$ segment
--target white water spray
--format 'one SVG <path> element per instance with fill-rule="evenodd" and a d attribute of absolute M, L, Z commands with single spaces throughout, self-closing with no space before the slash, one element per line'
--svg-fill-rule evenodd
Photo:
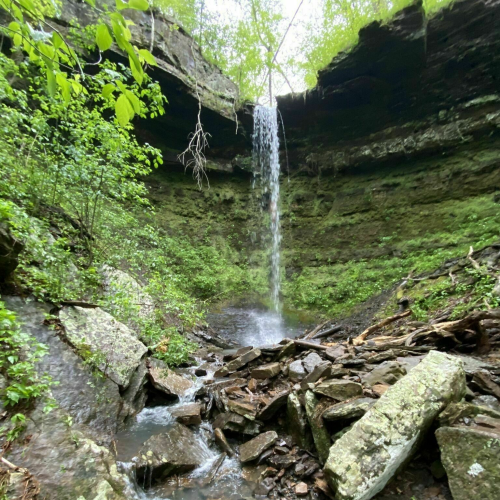
<path fill-rule="evenodd" d="M 256 171 L 260 169 L 263 189 L 263 193 L 269 196 L 270 227 L 272 236 L 271 259 L 271 299 L 276 312 L 280 312 L 280 246 L 281 242 L 279 201 L 280 193 L 279 176 L 280 172 L 278 127 L 277 114 L 276 108 L 256 106 L 254 112 L 253 158 Z"/>

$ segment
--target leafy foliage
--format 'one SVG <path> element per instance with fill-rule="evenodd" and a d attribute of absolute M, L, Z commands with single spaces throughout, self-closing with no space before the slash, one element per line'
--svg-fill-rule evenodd
<path fill-rule="evenodd" d="M 26 408 L 31 401 L 42 396 L 48 396 L 50 386 L 54 384 L 48 376 L 38 376 L 35 365 L 47 352 L 47 346 L 38 342 L 20 329 L 17 323 L 15 314 L 7 309 L 4 303 L 0 301 L 0 372 L 6 379 L 5 385 L 0 391 L 0 397 L 3 403 L 7 408 L 12 407 L 17 409 Z M 26 418 L 23 413 L 16 412 L 11 418 L 12 426 L 6 434 L 7 441 L 12 441 L 23 431 Z M 49 411 L 55 406 L 50 397 L 44 411 Z"/>

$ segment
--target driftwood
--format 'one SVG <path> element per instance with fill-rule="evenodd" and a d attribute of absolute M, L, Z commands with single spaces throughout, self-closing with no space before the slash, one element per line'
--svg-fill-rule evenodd
<path fill-rule="evenodd" d="M 318 325 L 310 332 L 305 335 L 304 340 L 310 339 L 314 337 L 322 328 L 328 324 L 330 320 L 328 320 Z"/>
<path fill-rule="evenodd" d="M 303 340 L 293 339 L 285 339 L 283 340 L 287 343 L 293 342 L 296 346 L 301 347 L 306 349 L 325 350 L 329 349 L 329 346 L 317 344 Z"/>
<path fill-rule="evenodd" d="M 328 329 L 315 334 L 311 339 L 313 339 L 312 340 L 329 336 L 342 330 L 344 326 L 338 325 L 332 327 Z"/>
<path fill-rule="evenodd" d="M 362 345 L 366 338 L 370 335 L 381 328 L 390 324 L 398 320 L 408 316 L 411 314 L 411 309 L 404 312 L 387 318 L 386 318 L 378 323 L 369 327 L 363 331 L 360 335 L 353 340 L 353 345 Z"/>

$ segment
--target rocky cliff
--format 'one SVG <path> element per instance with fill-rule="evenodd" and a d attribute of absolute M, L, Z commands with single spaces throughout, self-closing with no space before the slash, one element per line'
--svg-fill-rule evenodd
<path fill-rule="evenodd" d="M 499 154 L 500 97 L 496 88 L 500 67 L 496 48 L 499 42 L 500 1 L 459 1 L 427 20 L 419 2 L 401 12 L 390 24 L 373 23 L 361 31 L 358 45 L 336 57 L 320 75 L 317 87 L 300 95 L 287 95 L 277 100 L 285 125 L 288 151 L 282 150 L 282 213 L 284 260 L 286 268 L 285 300 L 290 306 L 342 314 L 391 286 L 412 271 L 419 272 L 436 268 L 446 259 L 466 253 L 470 244 L 479 247 L 496 239 L 499 219 L 495 193 L 500 187 Z M 251 175 L 237 169 L 210 175 L 211 189 L 200 194 L 184 175 L 171 169 L 157 173 L 151 180 L 152 196 L 164 221 L 174 222 L 190 235 L 208 226 L 208 234 L 214 242 L 227 235 L 237 263 L 251 267 L 260 265 L 265 237 L 259 231 L 259 192 L 251 188 Z"/>

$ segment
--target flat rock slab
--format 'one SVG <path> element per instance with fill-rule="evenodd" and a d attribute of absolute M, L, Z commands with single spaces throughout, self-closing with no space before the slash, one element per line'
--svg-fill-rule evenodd
<path fill-rule="evenodd" d="M 62 308 L 59 315 L 67 338 L 78 351 L 83 358 L 87 357 L 89 362 L 95 366 L 121 387 L 127 387 L 134 372 L 139 365 L 147 350 L 146 346 L 136 338 L 136 334 L 124 324 L 119 322 L 109 314 L 99 308 L 84 308 L 76 306 Z"/>
<path fill-rule="evenodd" d="M 216 377 L 224 377 L 242 368 L 252 361 L 260 357 L 262 353 L 260 349 L 252 349 L 241 356 L 228 363 L 223 367 L 216 371 L 214 375 Z"/>
<path fill-rule="evenodd" d="M 162 367 L 155 363 L 153 366 L 150 366 L 149 371 L 150 378 L 153 385 L 157 390 L 161 391 L 170 396 L 183 397 L 193 386 L 193 382 L 185 377 L 178 374 L 167 368 Z"/>
<path fill-rule="evenodd" d="M 257 415 L 257 419 L 264 421 L 271 419 L 275 415 L 277 411 L 287 403 L 288 396 L 290 391 L 287 390 L 280 393 L 275 396 L 261 409 Z"/>
<path fill-rule="evenodd" d="M 293 381 L 299 381 L 303 379 L 307 374 L 303 365 L 302 361 L 298 360 L 291 362 L 288 368 L 288 374 L 289 378 Z"/>
<path fill-rule="evenodd" d="M 449 402 L 460 400 L 465 395 L 466 383 L 462 360 L 433 350 L 416 368 L 390 388 L 358 422 L 331 447 L 324 470 L 327 481 L 339 500 L 367 500 L 375 496 L 410 458 L 435 418 Z"/>
<path fill-rule="evenodd" d="M 146 473 L 148 479 L 154 482 L 175 473 L 187 472 L 200 465 L 210 458 L 209 454 L 205 448 L 190 429 L 179 423 L 174 423 L 167 432 L 153 436 L 145 442 L 139 453 L 136 469 L 138 484 L 142 484 Z"/>
<path fill-rule="evenodd" d="M 263 379 L 272 378 L 276 376 L 280 373 L 281 368 L 279 362 L 269 363 L 271 364 L 262 365 L 253 369 L 251 373 L 252 378 L 261 380 Z"/>
<path fill-rule="evenodd" d="M 170 413 L 173 417 L 179 422 L 185 425 L 197 425 L 201 424 L 201 405 L 198 403 L 189 403 L 173 408 Z"/>
<path fill-rule="evenodd" d="M 347 380 L 337 379 L 325 381 L 319 384 L 314 388 L 314 392 L 331 398 L 340 401 L 344 401 L 363 394 L 363 390 L 361 384 Z"/>
<path fill-rule="evenodd" d="M 396 361 L 386 361 L 375 368 L 362 379 L 367 385 L 372 386 L 379 384 L 393 385 L 404 376 L 407 374 L 406 368 Z"/>
<path fill-rule="evenodd" d="M 277 433 L 274 431 L 270 431 L 263 433 L 240 446 L 240 461 L 243 463 L 249 462 L 258 458 L 261 454 L 263 452 L 269 448 L 277 441 L 278 437 Z"/>
<path fill-rule="evenodd" d="M 447 474 L 450 488 L 454 500 L 500 500 L 500 432 L 489 431 L 466 427 L 443 427 L 435 431 L 441 453 L 441 459 Z"/>

